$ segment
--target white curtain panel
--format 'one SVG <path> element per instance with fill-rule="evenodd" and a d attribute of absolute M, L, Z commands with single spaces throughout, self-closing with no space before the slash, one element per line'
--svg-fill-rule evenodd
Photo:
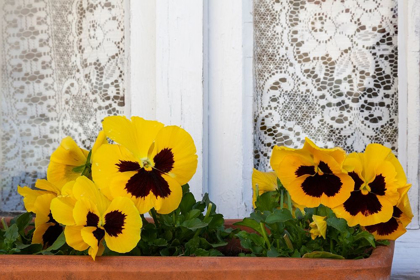
<path fill-rule="evenodd" d="M 21 198 L 17 193 L 17 185 L 33 186 L 37 178 L 44 178 L 50 155 L 64 136 L 72 136 L 80 146 L 90 149 L 100 128 L 102 118 L 108 115 L 123 114 L 125 105 L 124 94 L 125 65 L 124 56 L 125 39 L 124 34 L 124 0 L 4 0 L 0 2 L 1 16 L 1 106 L 0 134 L 1 144 L 0 167 L 0 211 L 18 211 L 23 209 Z"/>
<path fill-rule="evenodd" d="M 299 149 L 307 136 L 323 147 L 341 146 L 348 152 L 362 152 L 370 142 L 382 143 L 396 151 L 397 147 L 398 84 L 397 65 L 397 0 L 254 0 L 255 101 L 254 105 L 255 129 L 255 167 L 261 170 L 268 170 L 271 152 L 273 145 L 283 145 Z"/>

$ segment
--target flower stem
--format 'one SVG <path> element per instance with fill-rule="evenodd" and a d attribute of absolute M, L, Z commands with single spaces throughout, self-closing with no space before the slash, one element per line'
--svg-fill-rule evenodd
<path fill-rule="evenodd" d="M 334 253 L 333 250 L 333 241 L 334 240 L 330 239 L 330 252 L 333 253 Z"/>
<path fill-rule="evenodd" d="M 208 205 L 206 214 L 204 220 L 205 221 L 210 215 L 213 205 L 214 204 L 210 203 Z"/>
<path fill-rule="evenodd" d="M 2 217 L 1 222 L 3 226 L 3 229 L 6 230 L 8 229 L 8 227 L 5 221 L 5 218 L 3 218 Z"/>
<path fill-rule="evenodd" d="M 268 237 L 263 223 L 261 222 L 260 221 L 260 226 L 262 234 L 268 249 L 270 250 L 271 249 L 271 245 L 268 239 Z"/>
<path fill-rule="evenodd" d="M 286 232 L 283 237 L 285 241 L 288 248 L 293 251 L 294 249 L 293 245 L 288 235 L 287 234 Z"/>
<path fill-rule="evenodd" d="M 291 197 L 289 192 L 287 192 L 288 204 L 288 208 L 291 213 L 292 213 L 293 209 L 292 211 L 292 202 Z"/>
<path fill-rule="evenodd" d="M 283 209 L 284 199 L 284 193 L 283 189 L 281 189 L 280 204 L 280 209 Z"/>
<path fill-rule="evenodd" d="M 157 213 L 155 209 L 153 207 L 150 211 L 151 214 L 155 223 L 157 229 L 159 226 L 159 222 L 157 218 Z"/>

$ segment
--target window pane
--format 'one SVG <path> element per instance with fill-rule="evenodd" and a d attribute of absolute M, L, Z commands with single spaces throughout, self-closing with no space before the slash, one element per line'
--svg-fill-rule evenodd
<path fill-rule="evenodd" d="M 62 138 L 69 135 L 82 147 L 90 149 L 100 128 L 100 122 L 105 115 L 123 114 L 124 104 L 124 79 L 125 75 L 124 52 L 124 0 L 10 0 L 1 2 L 2 19 L 1 42 L 2 79 L 1 102 L 1 156 L 0 211 L 23 210 L 21 199 L 16 190 L 18 184 L 33 186 L 36 178 L 44 178 L 50 154 L 59 144 Z"/>
<path fill-rule="evenodd" d="M 373 142 L 382 143 L 396 151 L 397 143 L 397 96 L 397 0 L 348 0 L 344 1 L 330 0 L 276 0 L 254 0 L 255 68 L 255 134 L 255 166 L 261 170 L 269 169 L 269 159 L 273 145 L 283 145 L 296 148 L 301 147 L 306 136 L 326 147 L 341 146 L 347 151 L 363 151 L 367 144 Z"/>

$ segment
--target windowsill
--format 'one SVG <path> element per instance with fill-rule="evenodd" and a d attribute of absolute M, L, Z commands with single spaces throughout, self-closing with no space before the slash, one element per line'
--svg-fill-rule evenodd
<path fill-rule="evenodd" d="M 419 279 L 420 279 L 420 230 L 408 230 L 406 234 L 405 234 L 396 241 L 392 270 L 392 280 Z"/>

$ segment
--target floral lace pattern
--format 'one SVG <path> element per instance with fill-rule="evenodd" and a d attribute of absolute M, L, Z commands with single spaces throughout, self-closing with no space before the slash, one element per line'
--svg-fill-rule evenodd
<path fill-rule="evenodd" d="M 44 177 L 50 154 L 58 146 L 61 139 L 66 136 L 72 136 L 83 147 L 90 148 L 99 130 L 102 118 L 108 115 L 123 114 L 125 105 L 124 94 L 124 0 L 8 0 L 1 3 L 2 30 L 0 31 L 2 46 L 1 72 L 2 76 L 0 135 L 1 146 L 0 167 L 0 211 L 12 211 L 24 209 L 16 190 L 17 185 L 26 185 L 33 186 L 35 179 Z"/>
<path fill-rule="evenodd" d="M 255 142 L 254 165 L 261 170 L 268 170 L 271 152 L 273 145 L 282 145 L 294 148 L 301 147 L 306 136 L 326 147 L 342 146 L 347 152 L 362 152 L 370 142 L 382 143 L 396 151 L 397 145 L 397 117 L 398 113 L 397 94 L 398 83 L 397 76 L 397 0 L 348 0 L 344 1 L 330 0 L 254 0 L 255 80 L 256 92 L 254 106 Z"/>

